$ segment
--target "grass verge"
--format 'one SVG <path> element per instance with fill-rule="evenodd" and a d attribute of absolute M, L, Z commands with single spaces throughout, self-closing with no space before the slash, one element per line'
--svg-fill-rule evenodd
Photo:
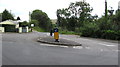
<path fill-rule="evenodd" d="M 39 27 L 34 27 L 33 29 L 39 32 L 47 32 L 45 30 Z"/>
<path fill-rule="evenodd" d="M 64 34 L 75 35 L 80 35 L 80 34 L 72 31 L 62 30 L 59 31 L 60 34 Z"/>

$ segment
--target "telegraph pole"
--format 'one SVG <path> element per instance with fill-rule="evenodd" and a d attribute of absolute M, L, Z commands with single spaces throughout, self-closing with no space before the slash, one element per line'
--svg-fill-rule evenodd
<path fill-rule="evenodd" d="M 29 23 L 31 20 L 31 12 L 29 10 Z"/>
<path fill-rule="evenodd" d="M 84 3 L 86 0 L 83 0 Z"/>
<path fill-rule="evenodd" d="M 120 10 L 120 0 L 118 3 L 118 10 Z"/>
<path fill-rule="evenodd" d="M 105 22 L 107 23 L 108 14 L 107 16 L 108 13 L 107 6 L 107 0 L 105 0 Z"/>
<path fill-rule="evenodd" d="M 0 15 L 0 22 L 2 22 L 2 12 Z"/>

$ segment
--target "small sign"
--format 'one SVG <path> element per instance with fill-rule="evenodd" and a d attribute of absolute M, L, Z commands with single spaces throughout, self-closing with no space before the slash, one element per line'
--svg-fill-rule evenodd
<path fill-rule="evenodd" d="M 31 27 L 34 27 L 34 24 L 31 24 Z"/>

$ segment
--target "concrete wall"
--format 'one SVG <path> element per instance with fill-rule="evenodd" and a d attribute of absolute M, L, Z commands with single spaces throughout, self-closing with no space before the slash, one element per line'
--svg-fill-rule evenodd
<path fill-rule="evenodd" d="M 16 28 L 19 28 L 19 24 L 16 24 Z"/>
<path fill-rule="evenodd" d="M 19 33 L 22 33 L 22 27 L 19 27 Z"/>
<path fill-rule="evenodd" d="M 23 33 L 23 28 L 21 27 L 19 27 L 19 33 Z M 30 32 L 29 31 L 28 25 L 26 28 L 26 33 Z"/>
<path fill-rule="evenodd" d="M 29 29 L 27 25 L 26 30 L 27 28 L 27 34 L 29 31 Z"/>
<path fill-rule="evenodd" d="M 5 32 L 4 27 L 0 27 L 0 32 Z"/>

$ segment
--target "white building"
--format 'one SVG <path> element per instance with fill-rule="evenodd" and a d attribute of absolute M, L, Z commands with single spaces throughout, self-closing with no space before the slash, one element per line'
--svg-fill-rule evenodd
<path fill-rule="evenodd" d="M 19 22 L 10 20 L 8 20 L 6 21 L 0 22 L 0 32 L 17 32 L 21 33 L 24 32 L 28 32 L 28 26 L 26 27 L 21 27 L 19 26 Z"/>

